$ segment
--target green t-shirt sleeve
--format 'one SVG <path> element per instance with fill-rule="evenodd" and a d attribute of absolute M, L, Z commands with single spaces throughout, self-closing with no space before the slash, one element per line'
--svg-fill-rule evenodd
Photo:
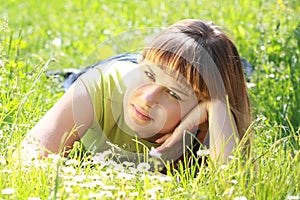
<path fill-rule="evenodd" d="M 79 77 L 78 80 L 82 82 L 87 90 L 92 102 L 94 113 L 94 120 L 93 124 L 102 120 L 103 116 L 101 110 L 103 110 L 103 101 L 104 97 L 103 88 L 104 88 L 103 83 L 103 75 L 101 69 L 98 67 L 93 68 L 95 69 L 90 70 Z"/>

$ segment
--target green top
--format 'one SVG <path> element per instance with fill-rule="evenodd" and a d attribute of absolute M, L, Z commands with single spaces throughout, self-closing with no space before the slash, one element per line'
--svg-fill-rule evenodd
<path fill-rule="evenodd" d="M 115 145 L 128 152 L 139 152 L 144 152 L 145 145 L 148 149 L 159 146 L 159 144 L 149 142 L 138 137 L 125 123 L 123 113 L 123 98 L 126 87 L 123 81 L 121 74 L 135 64 L 128 62 L 114 62 L 102 66 L 98 66 L 79 77 L 85 86 L 91 98 L 94 109 L 94 120 L 91 127 L 81 140 L 87 149 L 94 152 L 106 151 L 110 146 Z"/>

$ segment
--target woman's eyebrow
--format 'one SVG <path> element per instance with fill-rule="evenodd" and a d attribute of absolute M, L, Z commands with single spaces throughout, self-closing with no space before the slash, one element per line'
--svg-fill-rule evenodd
<path fill-rule="evenodd" d="M 176 91 L 176 92 L 181 94 L 187 97 L 190 96 L 188 94 L 178 88 L 170 86 L 167 87 L 170 88 L 172 90 Z M 146 66 L 153 75 L 156 76 L 155 72 L 150 68 L 152 67 L 147 64 L 145 64 Z"/>
<path fill-rule="evenodd" d="M 146 66 L 153 75 L 156 76 L 156 75 L 148 64 L 146 64 Z"/>
<path fill-rule="evenodd" d="M 175 91 L 187 97 L 190 96 L 188 94 L 181 90 L 177 88 L 169 86 L 170 89 Z"/>

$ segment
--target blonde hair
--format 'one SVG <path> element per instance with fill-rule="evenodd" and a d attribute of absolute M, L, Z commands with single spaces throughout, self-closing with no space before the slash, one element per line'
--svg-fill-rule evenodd
<path fill-rule="evenodd" d="M 188 19 L 177 22 L 162 32 L 143 50 L 142 54 L 143 58 L 162 67 L 165 70 L 171 69 L 181 74 L 191 86 L 194 90 L 199 102 L 204 101 L 210 101 L 214 99 L 220 99 L 226 102 L 226 96 L 228 96 L 230 108 L 235 120 L 240 138 L 243 138 L 244 134 L 250 123 L 251 117 L 249 100 L 247 92 L 246 83 L 243 69 L 239 54 L 234 44 L 219 27 L 210 22 L 193 19 Z"/>

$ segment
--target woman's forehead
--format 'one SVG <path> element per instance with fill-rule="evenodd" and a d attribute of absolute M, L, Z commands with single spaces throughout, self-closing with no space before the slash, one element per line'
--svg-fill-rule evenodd
<path fill-rule="evenodd" d="M 155 75 L 157 79 L 159 79 L 167 85 L 170 85 L 178 87 L 183 89 L 189 93 L 191 93 L 193 89 L 186 79 L 176 70 L 168 66 L 154 64 L 150 62 L 143 62 L 139 65 L 141 65 L 141 67 L 147 69 Z"/>

